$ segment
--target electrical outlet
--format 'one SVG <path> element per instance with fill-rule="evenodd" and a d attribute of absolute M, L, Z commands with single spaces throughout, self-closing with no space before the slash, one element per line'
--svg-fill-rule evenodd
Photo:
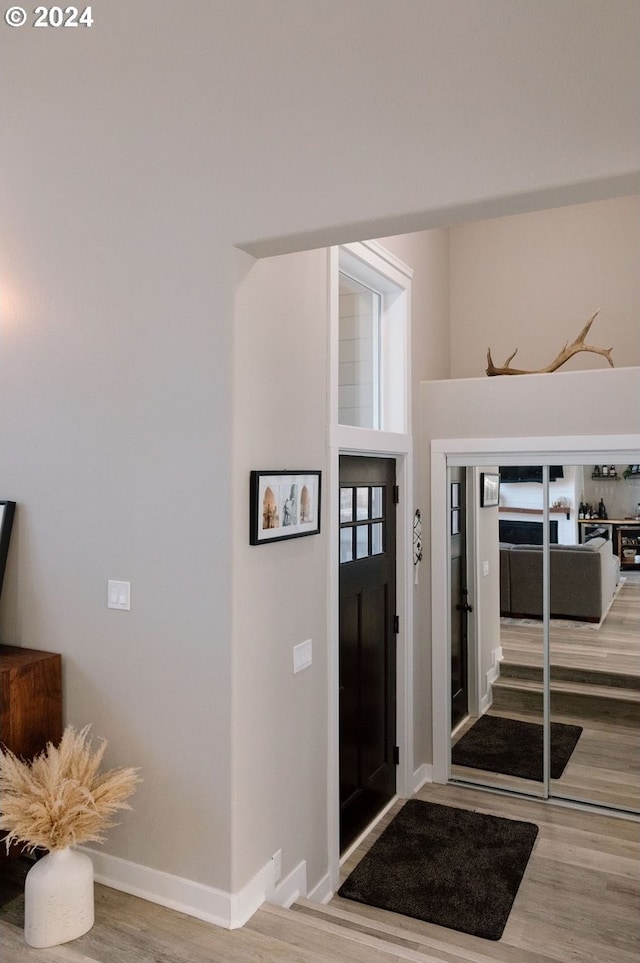
<path fill-rule="evenodd" d="M 273 882 L 275 883 L 279 881 L 281 877 L 282 873 L 282 852 L 283 851 L 279 850 L 272 856 L 271 860 L 273 871 Z"/>

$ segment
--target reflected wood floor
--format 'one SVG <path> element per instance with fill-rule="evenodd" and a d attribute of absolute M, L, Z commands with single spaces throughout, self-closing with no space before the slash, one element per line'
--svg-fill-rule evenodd
<path fill-rule="evenodd" d="M 640 572 L 625 571 L 625 580 L 601 627 L 552 620 L 550 633 L 551 677 L 551 721 L 582 726 L 583 732 L 561 778 L 551 782 L 552 795 L 638 812 L 640 806 Z M 502 621 L 501 642 L 504 657 L 500 678 L 493 688 L 493 705 L 489 713 L 531 722 L 542 723 L 541 675 L 542 657 L 542 629 L 540 623 L 517 625 Z M 458 766 L 452 768 L 452 778 L 521 792 L 540 794 L 542 785 L 512 777 Z M 454 742 L 476 721 L 472 718 L 456 731 Z M 580 682 L 565 681 L 569 670 L 578 669 Z M 605 676 L 609 684 L 600 685 Z"/>
<path fill-rule="evenodd" d="M 640 813 L 640 726 L 613 725 L 607 721 L 603 722 L 573 714 L 562 714 L 553 712 L 552 721 L 572 725 L 579 725 L 584 729 L 560 779 L 550 781 L 550 794 L 560 798 L 591 803 L 595 805 L 618 808 L 634 813 Z M 541 796 L 543 791 L 541 783 L 497 773 L 460 766 L 452 766 L 452 779 L 523 793 Z M 527 722 L 542 723 L 541 713 L 512 709 L 498 711 L 491 709 L 490 715 L 498 715 Z M 456 732 L 455 742 L 472 724 L 472 720 Z"/>
<path fill-rule="evenodd" d="M 90 932 L 72 943 L 44 950 L 30 949 L 23 941 L 23 898 L 18 894 L 0 909 L 0 935 L 3 963 L 238 963 L 273 961 L 280 963 L 392 963 L 397 960 L 431 963 L 638 963 L 640 952 L 640 825 L 633 821 L 459 787 L 427 785 L 417 795 L 421 799 L 534 822 L 541 829 L 501 941 L 492 942 L 334 897 L 327 907 L 302 900 L 289 909 L 264 905 L 244 928 L 230 932 L 106 887 L 96 886 L 96 924 Z M 399 801 L 343 866 L 344 879 L 403 803 Z"/>
<path fill-rule="evenodd" d="M 599 629 L 593 623 L 565 622 L 561 620 L 550 620 L 550 657 L 552 665 L 582 670 L 640 677 L 640 572 L 624 571 L 625 580 Z M 542 648 L 542 623 L 528 620 L 530 624 L 512 624 L 511 620 L 501 620 L 500 636 L 504 659 L 508 663 L 541 667 L 543 659 Z"/>

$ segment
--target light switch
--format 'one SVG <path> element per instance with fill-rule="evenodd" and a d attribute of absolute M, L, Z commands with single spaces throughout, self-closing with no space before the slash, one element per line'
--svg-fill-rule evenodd
<path fill-rule="evenodd" d="M 108 600 L 107 602 L 108 608 L 130 611 L 130 582 L 124 581 L 108 580 Z"/>
<path fill-rule="evenodd" d="M 312 640 L 310 639 L 293 647 L 293 668 L 294 674 L 311 665 L 312 663 Z"/>
<path fill-rule="evenodd" d="M 483 561 L 482 566 L 482 572 L 483 576 L 488 576 L 489 574 L 489 562 L 487 561 Z"/>

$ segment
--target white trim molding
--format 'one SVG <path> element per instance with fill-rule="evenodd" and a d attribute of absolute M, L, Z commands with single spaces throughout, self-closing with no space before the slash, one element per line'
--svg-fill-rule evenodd
<path fill-rule="evenodd" d="M 433 782 L 433 769 L 432 765 L 424 763 L 413 773 L 413 788 L 412 795 L 416 793 L 427 783 Z"/>
<path fill-rule="evenodd" d="M 326 873 L 314 888 L 310 890 L 307 898 L 311 901 L 321 903 L 326 905 L 331 899 L 333 897 L 334 891 L 331 884 L 331 873 Z"/>
<path fill-rule="evenodd" d="M 396 483 L 401 494 L 397 520 L 397 612 L 401 619 L 397 646 L 397 742 L 401 753 L 397 774 L 397 794 L 404 797 L 411 795 L 414 781 L 413 716 L 413 512 L 413 454 L 411 390 L 411 279 L 414 272 L 376 241 L 367 241 L 328 250 L 328 295 L 329 315 L 327 352 L 328 358 L 328 508 L 330 539 L 328 558 L 328 719 L 329 741 L 328 776 L 328 883 L 314 888 L 313 892 L 325 895 L 338 887 L 340 866 L 339 823 L 339 714 L 338 710 L 339 658 L 338 650 L 339 622 L 338 532 L 339 528 L 339 456 L 345 454 L 396 458 Z M 340 425 L 338 414 L 339 311 L 338 272 L 349 262 L 358 262 L 358 273 L 376 272 L 376 289 L 394 291 L 393 304 L 390 309 L 394 326 L 394 343 L 389 360 L 394 373 L 395 395 L 400 384 L 402 397 L 394 397 L 394 415 L 382 423 L 393 430 L 380 430 Z"/>
<path fill-rule="evenodd" d="M 241 928 L 265 901 L 288 907 L 300 896 L 306 896 L 306 862 L 301 862 L 282 882 L 274 883 L 274 869 L 272 859 L 237 893 L 231 893 L 145 866 L 89 848 L 80 847 L 93 861 L 95 882 L 228 929 Z"/>
<path fill-rule="evenodd" d="M 493 696 L 492 685 L 500 678 L 500 664 L 503 659 L 502 647 L 499 645 L 491 651 L 492 667 L 485 673 L 485 685 L 484 692 L 481 696 L 479 705 L 480 715 L 485 714 L 491 706 L 493 701 Z"/>

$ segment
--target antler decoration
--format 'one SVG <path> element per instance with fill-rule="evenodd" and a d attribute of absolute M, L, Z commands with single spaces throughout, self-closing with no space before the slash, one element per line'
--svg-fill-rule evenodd
<path fill-rule="evenodd" d="M 557 370 L 573 356 L 584 351 L 602 355 L 606 358 L 610 366 L 615 367 L 611 355 L 612 348 L 603 348 L 585 344 L 585 339 L 593 322 L 599 313 L 599 308 L 586 324 L 576 339 L 570 343 L 566 343 L 557 356 L 549 365 L 541 369 L 529 370 L 511 368 L 510 363 L 517 353 L 517 349 L 511 354 L 502 367 L 496 367 L 492 361 L 490 348 L 487 352 L 487 360 L 488 366 L 485 373 L 489 376 L 526 374 L 531 373 L 547 373 Z"/>

